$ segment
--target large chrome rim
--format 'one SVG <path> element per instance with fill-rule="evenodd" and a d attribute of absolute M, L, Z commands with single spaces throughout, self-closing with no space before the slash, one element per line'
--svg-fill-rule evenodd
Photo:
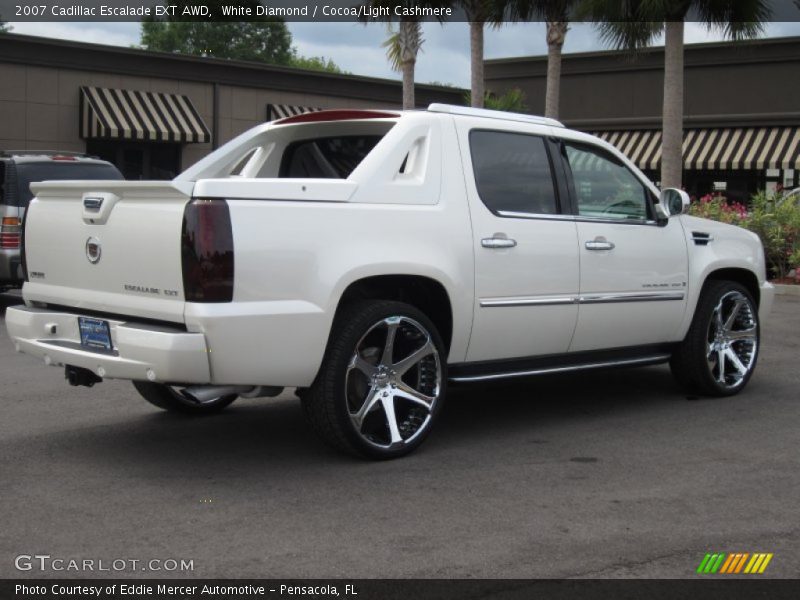
<path fill-rule="evenodd" d="M 367 444 L 384 449 L 395 449 L 410 443 L 421 435 L 428 427 L 440 396 L 442 376 L 440 357 L 431 336 L 419 322 L 404 316 L 392 316 L 375 323 L 360 339 L 348 366 L 345 383 L 345 392 L 349 417 L 356 432 Z"/>
<path fill-rule="evenodd" d="M 717 383 L 727 388 L 734 388 L 741 385 L 746 376 L 753 368 L 757 352 L 758 340 L 758 327 L 756 310 L 750 301 L 739 291 L 732 291 L 723 295 L 714 308 L 709 326 L 707 342 L 707 363 L 712 376 Z"/>

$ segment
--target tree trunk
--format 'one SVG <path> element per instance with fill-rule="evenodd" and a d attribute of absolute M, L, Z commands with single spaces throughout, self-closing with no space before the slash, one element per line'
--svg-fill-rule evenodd
<path fill-rule="evenodd" d="M 415 90 L 414 86 L 415 78 L 415 60 L 407 60 L 402 63 L 403 110 L 410 110 L 415 108 Z"/>
<path fill-rule="evenodd" d="M 560 78 L 561 74 L 562 50 L 568 28 L 568 23 L 561 21 L 547 21 L 547 34 L 548 56 L 546 88 L 545 105 L 545 116 L 556 119 L 559 117 Z"/>
<path fill-rule="evenodd" d="M 665 23 L 665 53 L 663 105 L 661 182 L 661 190 L 671 187 L 681 189 L 682 183 L 683 158 L 682 154 L 683 134 L 684 92 L 684 23 L 680 21 Z"/>
<path fill-rule="evenodd" d="M 470 22 L 470 42 L 471 64 L 471 107 L 484 108 L 484 22 L 473 22 Z"/>

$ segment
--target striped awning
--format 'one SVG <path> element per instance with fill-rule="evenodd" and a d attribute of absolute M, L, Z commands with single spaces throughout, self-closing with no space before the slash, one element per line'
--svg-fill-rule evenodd
<path fill-rule="evenodd" d="M 266 120 L 270 121 L 298 115 L 311 112 L 315 112 L 324 110 L 320 108 L 296 105 L 280 104 L 267 104 L 267 115 Z"/>
<path fill-rule="evenodd" d="M 80 136 L 85 139 L 110 139 L 188 143 L 208 143 L 211 139 L 211 134 L 189 98 L 183 95 L 83 86 L 80 95 Z"/>
<path fill-rule="evenodd" d="M 747 170 L 782 169 L 800 169 L 800 127 L 744 127 L 740 128 L 724 128 L 688 129 L 684 130 L 683 147 L 684 170 Z M 617 147 L 642 169 L 659 169 L 661 159 L 661 130 L 636 130 L 632 131 L 601 131 L 592 133 Z"/>

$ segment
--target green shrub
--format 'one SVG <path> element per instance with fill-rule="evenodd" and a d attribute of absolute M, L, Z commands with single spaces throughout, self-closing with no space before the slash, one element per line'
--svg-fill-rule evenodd
<path fill-rule="evenodd" d="M 800 269 L 800 203 L 793 201 L 784 201 L 781 193 L 769 193 L 762 191 L 752 196 L 750 210 L 739 202 L 729 203 L 723 195 L 708 195 L 691 204 L 690 214 L 743 227 L 757 234 L 760 238 L 764 247 L 767 266 L 770 276 L 778 278 L 785 278 L 791 269 Z"/>

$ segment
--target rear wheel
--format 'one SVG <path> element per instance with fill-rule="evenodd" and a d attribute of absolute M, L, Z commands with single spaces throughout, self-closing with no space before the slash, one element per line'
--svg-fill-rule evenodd
<path fill-rule="evenodd" d="M 701 294 L 693 321 L 687 336 L 672 356 L 670 363 L 673 374 L 687 389 L 711 396 L 726 396 L 736 394 L 747 384 L 756 366 L 760 336 L 757 307 L 749 291 L 738 283 L 727 281 L 712 281 L 706 286 Z"/>
<path fill-rule="evenodd" d="M 132 381 L 134 387 L 144 399 L 161 409 L 173 412 L 195 415 L 213 414 L 221 411 L 237 399 L 237 395 L 225 395 L 203 402 L 199 402 L 182 391 L 179 387 L 143 381 Z"/>
<path fill-rule="evenodd" d="M 443 343 L 433 323 L 417 308 L 403 303 L 384 301 L 365 301 L 348 305 L 337 317 L 323 364 L 316 381 L 301 397 L 305 414 L 318 434 L 329 444 L 341 450 L 376 459 L 395 458 L 409 453 L 424 441 L 441 409 L 445 393 L 446 364 Z"/>

